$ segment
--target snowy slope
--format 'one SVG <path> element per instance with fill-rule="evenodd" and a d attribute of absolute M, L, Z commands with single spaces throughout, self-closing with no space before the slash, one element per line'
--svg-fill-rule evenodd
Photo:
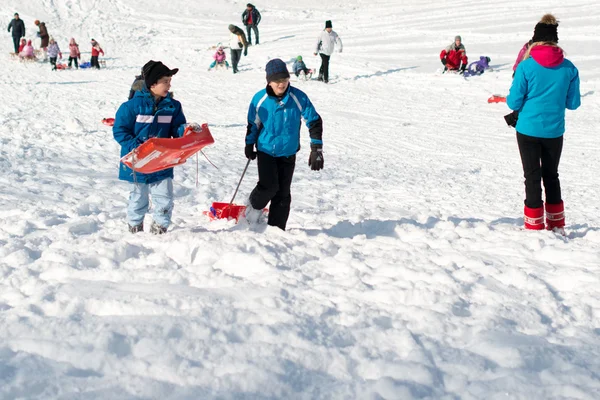
<path fill-rule="evenodd" d="M 600 399 L 600 205 L 598 201 L 600 100 L 599 9 L 593 1 L 450 0 L 441 2 L 392 0 L 301 1 L 272 0 L 262 6 L 261 43 L 242 59 L 240 75 L 206 72 L 214 43 L 228 40 L 227 24 L 237 22 L 246 2 L 230 0 L 199 1 L 117 0 L 3 0 L 0 9 L 6 21 L 18 10 L 33 39 L 35 18 L 45 21 L 66 54 L 68 38 L 77 37 L 85 59 L 89 58 L 89 38 L 95 37 L 105 49 L 107 69 L 51 72 L 48 63 L 21 64 L 10 59 L 11 41 L 6 33 L 0 39 L 3 70 L 0 81 L 5 94 L 0 119 L 0 399 L 276 399 Z M 214 201 L 229 200 L 245 163 L 243 151 L 247 106 L 253 94 L 264 86 L 264 66 L 269 58 L 303 55 L 309 67 L 318 67 L 313 43 L 328 18 L 344 42 L 344 53 L 332 56 L 332 84 L 293 82 L 308 94 L 325 121 L 325 171 L 314 173 L 307 168 L 308 145 L 299 152 L 288 232 L 206 220 L 202 213 Z M 559 36 L 569 58 L 581 69 L 582 108 L 567 114 L 567 133 L 560 172 L 567 211 L 567 238 L 522 231 L 522 174 L 514 133 L 502 121 L 507 106 L 485 102 L 492 93 L 508 93 L 515 56 L 544 12 L 555 12 L 561 21 Z M 149 58 L 180 68 L 172 87 L 190 121 L 209 121 L 217 143 L 205 151 L 219 170 L 200 159 L 198 188 L 195 161 L 176 169 L 174 226 L 165 237 L 127 234 L 124 220 L 128 185 L 116 180 L 119 148 L 101 119 L 112 116 L 127 95 L 132 78 Z M 439 75 L 438 53 L 457 33 L 462 35 L 470 57 L 491 56 L 494 71 L 474 79 Z M 254 165 L 241 187 L 240 198 L 248 195 L 257 179 Z"/>

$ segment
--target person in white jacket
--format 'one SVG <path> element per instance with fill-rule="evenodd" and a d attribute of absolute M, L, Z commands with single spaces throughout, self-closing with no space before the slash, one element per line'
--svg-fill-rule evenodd
<path fill-rule="evenodd" d="M 328 83 L 329 77 L 329 64 L 330 58 L 335 49 L 335 45 L 339 44 L 339 52 L 341 53 L 343 49 L 342 41 L 335 31 L 332 30 L 332 23 L 329 19 L 325 24 L 325 28 L 318 37 L 316 49 L 314 53 L 315 57 L 318 53 L 321 57 L 322 63 L 319 72 L 318 80 Z"/>

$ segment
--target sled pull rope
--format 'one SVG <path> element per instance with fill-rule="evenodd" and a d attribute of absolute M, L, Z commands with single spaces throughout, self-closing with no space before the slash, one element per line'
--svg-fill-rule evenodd
<path fill-rule="evenodd" d="M 251 159 L 248 159 L 247 163 L 244 169 L 240 179 L 233 196 L 229 204 L 229 206 L 233 206 L 232 205 L 238 192 L 239 188 L 246 173 L 248 168 L 251 161 Z"/>
<path fill-rule="evenodd" d="M 203 150 L 200 150 L 200 151 L 206 159 L 212 166 L 218 170 L 220 170 L 215 164 L 210 161 L 210 160 L 206 155 Z"/>

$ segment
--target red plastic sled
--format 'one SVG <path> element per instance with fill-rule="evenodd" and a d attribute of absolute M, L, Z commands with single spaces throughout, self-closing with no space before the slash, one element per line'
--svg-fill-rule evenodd
<path fill-rule="evenodd" d="M 56 63 L 58 64 L 56 64 L 56 69 L 59 70 L 64 70 L 68 68 L 67 64 Z"/>
<path fill-rule="evenodd" d="M 109 126 L 113 126 L 114 124 L 115 119 L 113 118 L 104 118 L 102 121 L 102 123 Z"/>
<path fill-rule="evenodd" d="M 155 172 L 170 168 L 185 163 L 186 160 L 206 146 L 215 143 L 207 124 L 203 124 L 200 131 L 193 131 L 191 127 L 187 127 L 183 137 L 174 139 L 170 138 L 154 138 L 150 139 L 128 154 L 121 158 L 121 162 L 135 171 L 146 174 Z"/>
<path fill-rule="evenodd" d="M 246 206 L 242 206 L 228 203 L 213 202 L 211 207 L 209 211 L 204 212 L 211 220 L 220 219 L 235 219 L 237 224 L 239 218 L 245 215 Z"/>
<path fill-rule="evenodd" d="M 488 99 L 488 103 L 506 103 L 506 97 L 498 95 L 493 95 L 489 98 Z"/>

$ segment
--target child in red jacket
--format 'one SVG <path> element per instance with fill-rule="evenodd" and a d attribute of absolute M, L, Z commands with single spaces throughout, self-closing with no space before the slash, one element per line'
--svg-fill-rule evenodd
<path fill-rule="evenodd" d="M 440 58 L 442 63 L 445 67 L 444 72 L 448 70 L 453 71 L 460 71 L 460 73 L 464 73 L 464 72 L 467 67 L 468 63 L 468 59 L 466 54 L 466 50 L 462 42 L 461 36 L 456 36 L 454 42 L 446 48 L 440 53 Z"/>
<path fill-rule="evenodd" d="M 91 67 L 94 68 L 100 69 L 100 66 L 98 61 L 98 57 L 100 54 L 104 55 L 104 53 L 98 42 L 94 39 L 92 37 L 91 42 L 92 47 L 91 60 Z"/>

